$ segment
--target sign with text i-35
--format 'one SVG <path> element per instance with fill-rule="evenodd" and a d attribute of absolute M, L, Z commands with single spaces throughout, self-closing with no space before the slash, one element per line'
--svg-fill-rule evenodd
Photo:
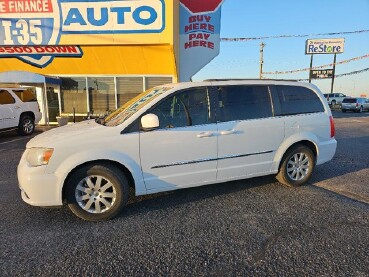
<path fill-rule="evenodd" d="M 344 38 L 336 38 L 334 39 L 311 39 L 306 41 L 306 54 L 340 54 L 344 52 L 344 45 L 345 41 Z"/>

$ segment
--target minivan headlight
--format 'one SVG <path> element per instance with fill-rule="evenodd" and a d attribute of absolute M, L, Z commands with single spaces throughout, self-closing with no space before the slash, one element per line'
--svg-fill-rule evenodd
<path fill-rule="evenodd" d="M 48 148 L 32 148 L 30 149 L 29 150 L 26 159 L 29 164 L 30 165 L 34 167 L 40 166 L 43 165 L 47 165 L 52 156 L 53 152 L 54 149 Z"/>

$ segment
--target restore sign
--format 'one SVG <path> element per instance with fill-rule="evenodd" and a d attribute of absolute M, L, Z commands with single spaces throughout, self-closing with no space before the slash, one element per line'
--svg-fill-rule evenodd
<path fill-rule="evenodd" d="M 306 43 L 306 54 L 339 54 L 344 52 L 344 38 L 340 38 L 336 39 L 315 39 L 307 40 Z"/>

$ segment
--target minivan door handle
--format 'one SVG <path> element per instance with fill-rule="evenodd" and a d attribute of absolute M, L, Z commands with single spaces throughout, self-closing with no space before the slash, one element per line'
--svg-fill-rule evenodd
<path fill-rule="evenodd" d="M 238 132 L 235 130 L 223 130 L 225 131 L 221 131 L 220 134 L 223 135 L 230 135 L 235 134 Z"/>
<path fill-rule="evenodd" d="M 213 135 L 213 133 L 209 132 L 203 132 L 199 134 L 198 133 L 197 137 L 200 138 L 212 137 Z"/>

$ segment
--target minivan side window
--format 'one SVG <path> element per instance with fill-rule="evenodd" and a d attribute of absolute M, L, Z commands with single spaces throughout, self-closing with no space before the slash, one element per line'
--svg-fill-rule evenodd
<path fill-rule="evenodd" d="M 272 117 L 273 115 L 271 101 L 268 86 L 237 85 L 229 86 L 218 87 L 218 97 L 219 101 L 218 108 L 217 121 L 220 122 L 255 119 L 262 118 Z"/>
<path fill-rule="evenodd" d="M 158 116 L 160 124 L 159 129 L 174 128 L 198 125 L 207 124 L 211 122 L 209 96 L 207 88 L 194 88 L 179 93 L 166 99 L 157 106 L 153 108 L 150 112 Z"/>
<path fill-rule="evenodd" d="M 309 89 L 304 87 L 294 86 L 282 86 L 278 85 L 280 86 L 276 86 L 277 91 L 279 100 L 281 105 L 281 115 L 291 115 L 309 113 L 324 112 L 324 107 L 320 99 L 313 91 Z"/>
<path fill-rule="evenodd" d="M 11 104 L 15 103 L 15 101 L 11 94 L 6 90 L 0 90 L 0 105 L 3 104 Z"/>

